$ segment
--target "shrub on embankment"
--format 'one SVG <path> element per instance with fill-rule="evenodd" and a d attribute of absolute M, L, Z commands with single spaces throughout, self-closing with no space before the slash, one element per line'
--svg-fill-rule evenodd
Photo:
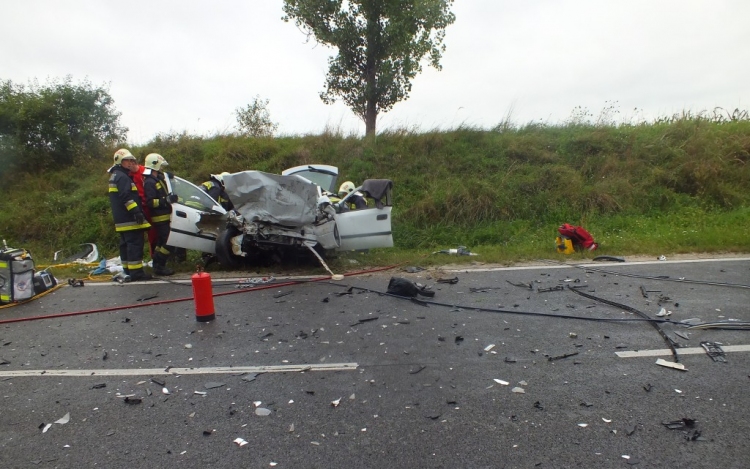
<path fill-rule="evenodd" d="M 671 251 L 728 249 L 750 251 L 748 211 L 750 196 L 750 119 L 712 119 L 690 115 L 637 125 L 598 125 L 586 124 L 503 126 L 490 130 L 469 128 L 421 133 L 386 132 L 373 139 L 343 136 L 332 132 L 314 136 L 290 136 L 274 138 L 249 138 L 233 136 L 198 137 L 187 135 L 163 135 L 142 146 L 130 147 L 141 162 L 149 152 L 160 152 L 170 163 L 169 170 L 199 185 L 211 173 L 252 169 L 276 173 L 290 166 L 312 163 L 338 165 L 341 182 L 352 179 L 356 184 L 367 178 L 386 178 L 394 180 L 394 236 L 397 246 L 407 249 L 482 245 L 511 247 L 536 239 L 554 238 L 555 228 L 562 222 L 585 225 L 599 239 L 611 236 L 610 244 L 617 246 L 624 230 L 637 242 L 638 230 L 658 230 L 665 224 L 664 242 Z M 106 154 L 80 158 L 80 163 L 64 169 L 37 174 L 17 173 L 4 175 L 0 215 L 0 236 L 17 246 L 31 247 L 45 257 L 61 247 L 96 241 L 105 255 L 117 255 L 117 239 L 113 230 L 106 190 L 107 171 L 115 148 Z M 707 233 L 706 219 L 715 226 L 719 239 L 704 245 L 699 234 L 681 239 L 667 239 L 666 233 L 691 224 Z M 738 230 L 724 239 L 721 232 Z M 533 255 L 534 247 L 522 251 Z"/>

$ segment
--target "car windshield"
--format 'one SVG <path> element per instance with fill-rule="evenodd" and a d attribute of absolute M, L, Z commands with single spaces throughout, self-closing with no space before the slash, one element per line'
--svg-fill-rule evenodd
<path fill-rule="evenodd" d="M 337 175 L 326 172 L 311 170 L 304 170 L 296 172 L 292 174 L 301 176 L 319 186 L 324 190 L 333 192 L 335 190 L 334 186 L 336 181 Z"/>
<path fill-rule="evenodd" d="M 173 193 L 177 195 L 179 199 L 178 202 L 184 205 L 203 211 L 211 211 L 218 203 L 211 198 L 208 194 L 193 184 L 181 178 L 172 176 L 170 179 Z"/>

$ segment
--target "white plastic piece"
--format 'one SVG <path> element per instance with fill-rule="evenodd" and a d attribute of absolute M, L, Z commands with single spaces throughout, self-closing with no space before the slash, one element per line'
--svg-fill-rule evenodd
<path fill-rule="evenodd" d="M 672 362 L 659 358 L 661 359 L 657 359 L 656 364 L 661 366 L 676 369 L 682 371 L 687 371 L 687 370 L 683 364 L 679 363 Z"/>
<path fill-rule="evenodd" d="M 502 385 L 506 386 L 509 385 L 509 382 L 502 380 L 498 379 L 494 379 L 495 382 Z"/>

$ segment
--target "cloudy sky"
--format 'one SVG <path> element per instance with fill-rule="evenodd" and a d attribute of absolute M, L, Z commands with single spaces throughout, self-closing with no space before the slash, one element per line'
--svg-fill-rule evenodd
<path fill-rule="evenodd" d="M 378 129 L 430 130 L 455 128 L 460 125 L 491 128 L 510 116 L 516 125 L 536 120 L 552 124 L 568 120 L 576 107 L 588 108 L 595 120 L 605 108 L 615 109 L 617 118 L 626 121 L 650 119 L 687 110 L 750 109 L 750 1 L 741 0 L 456 0 L 453 7 L 457 21 L 447 29 L 442 72 L 428 67 L 414 80 L 411 97 L 379 117 Z M 317 134 L 329 127 L 347 134 L 364 134 L 364 124 L 342 104 L 326 106 L 319 98 L 332 49 L 309 42 L 293 24 L 281 22 L 283 0 L 125 0 L 0 0 L 0 79 L 21 83 L 71 75 L 75 82 L 87 78 L 95 85 L 108 85 L 131 143 L 144 143 L 158 133 L 183 132 L 205 136 L 234 130 L 234 110 L 258 97 L 268 99 L 272 120 L 279 124 L 279 135 Z"/>

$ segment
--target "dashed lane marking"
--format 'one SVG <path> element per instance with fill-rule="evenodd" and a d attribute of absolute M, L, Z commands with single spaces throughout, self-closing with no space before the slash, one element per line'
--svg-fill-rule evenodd
<path fill-rule="evenodd" d="M 43 370 L 6 370 L 0 371 L 0 377 L 44 377 L 48 376 L 61 377 L 77 377 L 128 376 L 180 375 L 227 374 L 268 373 L 318 371 L 352 371 L 357 369 L 358 363 L 334 363 L 332 364 L 314 364 L 263 366 L 204 367 L 200 368 L 171 368 L 131 369 L 101 369 L 79 370 L 57 370 L 53 369 Z"/>
<path fill-rule="evenodd" d="M 657 349 L 653 350 L 623 351 L 615 352 L 618 357 L 623 358 L 648 357 L 661 356 L 669 356 L 673 354 L 670 349 Z M 676 349 L 678 355 L 685 355 L 704 354 L 707 352 L 701 347 L 695 347 L 691 348 L 680 348 Z M 721 345 L 723 352 L 746 352 L 750 351 L 750 345 L 743 345 L 725 346 Z"/>

